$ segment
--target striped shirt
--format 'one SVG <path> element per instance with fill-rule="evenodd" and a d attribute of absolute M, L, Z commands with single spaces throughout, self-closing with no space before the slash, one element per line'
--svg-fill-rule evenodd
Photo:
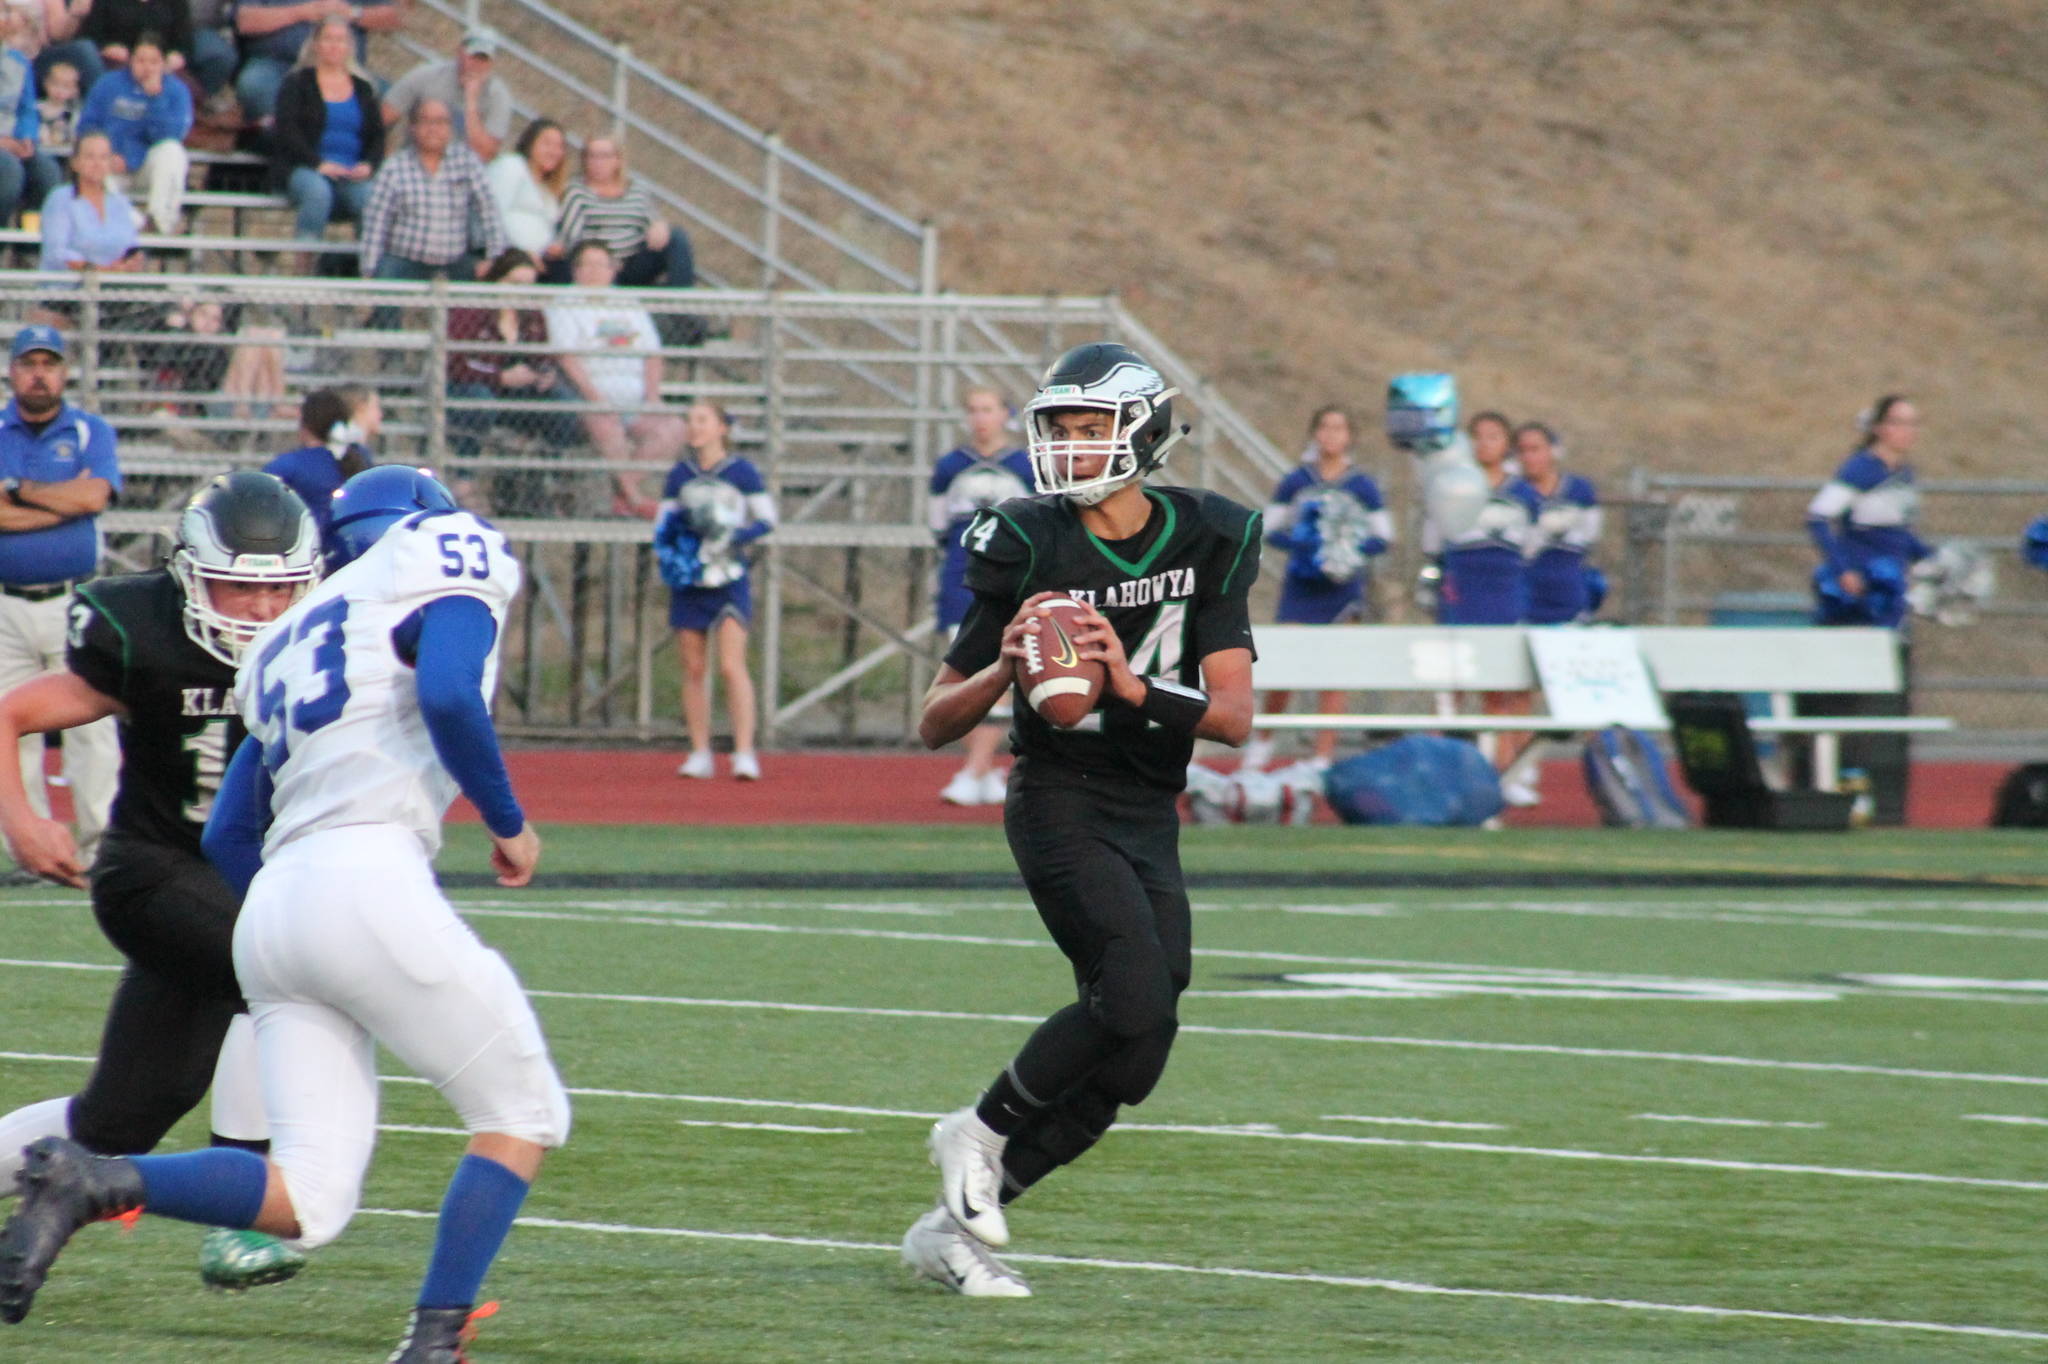
<path fill-rule="evenodd" d="M 566 250 L 585 238 L 601 241 L 619 262 L 645 246 L 649 229 L 657 216 L 643 188 L 630 184 L 621 196 L 610 199 L 596 194 L 581 181 L 572 185 L 563 196 L 557 239 Z"/>
<path fill-rule="evenodd" d="M 485 259 L 493 258 L 507 247 L 504 228 L 481 161 L 465 143 L 452 143 L 443 154 L 438 172 L 430 174 L 409 145 L 387 159 L 373 181 L 361 228 L 361 271 L 368 278 L 379 260 L 385 254 L 436 267 L 451 265 L 469 252 L 472 209 L 482 232 Z"/>

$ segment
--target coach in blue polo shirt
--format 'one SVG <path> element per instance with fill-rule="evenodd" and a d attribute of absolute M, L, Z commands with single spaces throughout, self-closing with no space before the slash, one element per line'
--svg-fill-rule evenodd
<path fill-rule="evenodd" d="M 0 412 L 0 692 L 64 667 L 67 620 L 72 587 L 95 574 L 101 554 L 98 514 L 107 508 L 120 488 L 114 431 L 102 419 L 71 406 L 63 397 L 68 376 L 64 339 L 53 327 L 37 325 L 22 328 L 13 340 L 8 374 L 13 397 Z M 119 753 L 113 718 L 65 731 L 63 754 L 76 816 L 78 848 L 88 864 L 105 824 L 116 783 Z M 22 774 L 38 813 L 48 813 L 42 778 L 43 739 L 39 733 L 21 742 Z"/>

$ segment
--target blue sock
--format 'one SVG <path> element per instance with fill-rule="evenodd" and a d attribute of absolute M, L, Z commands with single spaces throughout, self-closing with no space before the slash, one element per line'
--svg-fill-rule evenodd
<path fill-rule="evenodd" d="M 474 1305 L 486 1273 L 507 1236 L 530 1186 L 505 1166 L 477 1155 L 465 1155 L 450 1183 L 442 1205 L 433 1252 L 417 1305 L 425 1309 L 466 1308 Z"/>
<path fill-rule="evenodd" d="M 265 1160 L 251 1152 L 230 1148 L 214 1148 L 183 1154 L 132 1158 L 144 1183 L 146 1212 L 202 1225 L 246 1229 L 254 1224 L 262 1207 L 269 1172 Z"/>

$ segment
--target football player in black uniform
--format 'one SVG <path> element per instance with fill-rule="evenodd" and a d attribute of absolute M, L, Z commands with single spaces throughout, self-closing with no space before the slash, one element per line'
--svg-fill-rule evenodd
<path fill-rule="evenodd" d="M 122 765 L 109 826 L 89 874 L 92 905 L 99 926 L 128 962 L 111 1002 L 95 1067 L 77 1095 L 36 1103 L 0 1118 L 0 1194 L 13 1194 L 23 1146 L 44 1136 L 69 1136 L 100 1155 L 147 1153 L 207 1092 L 232 1021 L 244 1010 L 230 950 L 239 900 L 201 854 L 200 835 L 227 761 L 244 734 L 232 697 L 236 660 L 250 639 L 314 584 L 320 569 L 318 529 L 301 499 L 273 475 L 246 471 L 216 477 L 186 505 L 167 567 L 150 573 L 100 578 L 79 588 L 70 612 L 66 671 L 35 678 L 0 697 L 0 751 L 9 752 L 20 734 L 65 729 L 117 715 Z M 88 878 L 67 827 L 33 812 L 14 766 L 0 763 L 0 832 L 20 866 L 59 884 L 85 888 Z M 243 1288 L 291 1277 L 305 1257 L 269 1236 L 215 1229 L 201 1247 L 201 1276 L 216 1287 Z M 221 1071 L 214 1126 L 264 1131 L 252 1036 L 244 1018 Z M 217 1132 L 214 1143 L 267 1149 L 267 1141 L 234 1140 Z"/>
<path fill-rule="evenodd" d="M 1141 356 L 1121 345 L 1097 342 L 1072 349 L 1053 364 L 1024 416 L 1040 496 L 1012 499 L 982 512 L 965 533 L 974 603 L 923 705 L 919 736 L 934 749 L 970 731 L 1013 684 L 1013 669 L 1049 595 L 1069 596 L 1090 608 L 1073 640 L 1081 657 L 1103 663 L 1107 680 L 1097 709 L 1072 729 L 1056 729 L 1019 699 L 1012 742 L 1016 757 L 1004 813 L 1008 842 L 1044 925 L 1071 963 L 1079 998 L 1044 1021 L 978 1102 L 937 1122 L 930 1147 L 941 1174 L 941 1203 L 911 1226 L 902 1248 L 913 1270 L 969 1296 L 1029 1296 L 1022 1278 L 987 1251 L 1008 1241 L 1003 1206 L 1102 1138 L 1122 1105 L 1142 1102 L 1160 1078 L 1177 1028 L 1176 1003 L 1190 976 L 1190 909 L 1179 864 L 1177 803 L 1196 737 L 1242 745 L 1253 721 L 1252 640 L 1246 597 L 1259 565 L 1258 514 L 1213 493 L 1143 483 L 1186 429 L 1172 425 L 1171 390 Z"/>

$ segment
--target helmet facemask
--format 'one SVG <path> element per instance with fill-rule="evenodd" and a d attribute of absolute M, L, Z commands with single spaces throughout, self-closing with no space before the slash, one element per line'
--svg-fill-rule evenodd
<path fill-rule="evenodd" d="M 233 556 L 234 563 L 225 567 L 202 563 L 192 551 L 182 546 L 172 555 L 170 567 L 183 595 L 182 617 L 187 634 L 214 658 L 235 666 L 250 642 L 269 622 L 232 617 L 214 607 L 209 584 L 216 582 L 244 584 L 288 584 L 293 588 L 287 607 L 302 598 L 318 578 L 318 562 L 303 562 L 298 555 L 241 554 Z"/>
<path fill-rule="evenodd" d="M 1040 392 L 1024 413 L 1029 454 L 1039 493 L 1058 493 L 1081 505 L 1094 505 L 1158 467 L 1186 431 L 1172 426 L 1170 401 L 1179 391 L 1169 388 L 1152 395 L 1138 395 L 1119 402 L 1060 393 L 1057 387 Z M 1112 432 L 1108 439 L 1055 439 L 1051 423 L 1057 415 L 1095 411 L 1110 416 Z M 1077 475 L 1072 467 L 1076 460 L 1103 458 L 1102 468 L 1092 475 Z"/>
<path fill-rule="evenodd" d="M 182 595 L 181 615 L 187 635 L 211 656 L 230 665 L 237 665 L 244 650 L 269 621 L 245 619 L 219 610 L 212 597 L 212 583 L 289 586 L 289 606 L 302 598 L 320 576 L 321 565 L 318 529 L 301 501 L 274 477 L 244 471 L 218 478 L 193 498 L 182 513 L 168 567 Z"/>

